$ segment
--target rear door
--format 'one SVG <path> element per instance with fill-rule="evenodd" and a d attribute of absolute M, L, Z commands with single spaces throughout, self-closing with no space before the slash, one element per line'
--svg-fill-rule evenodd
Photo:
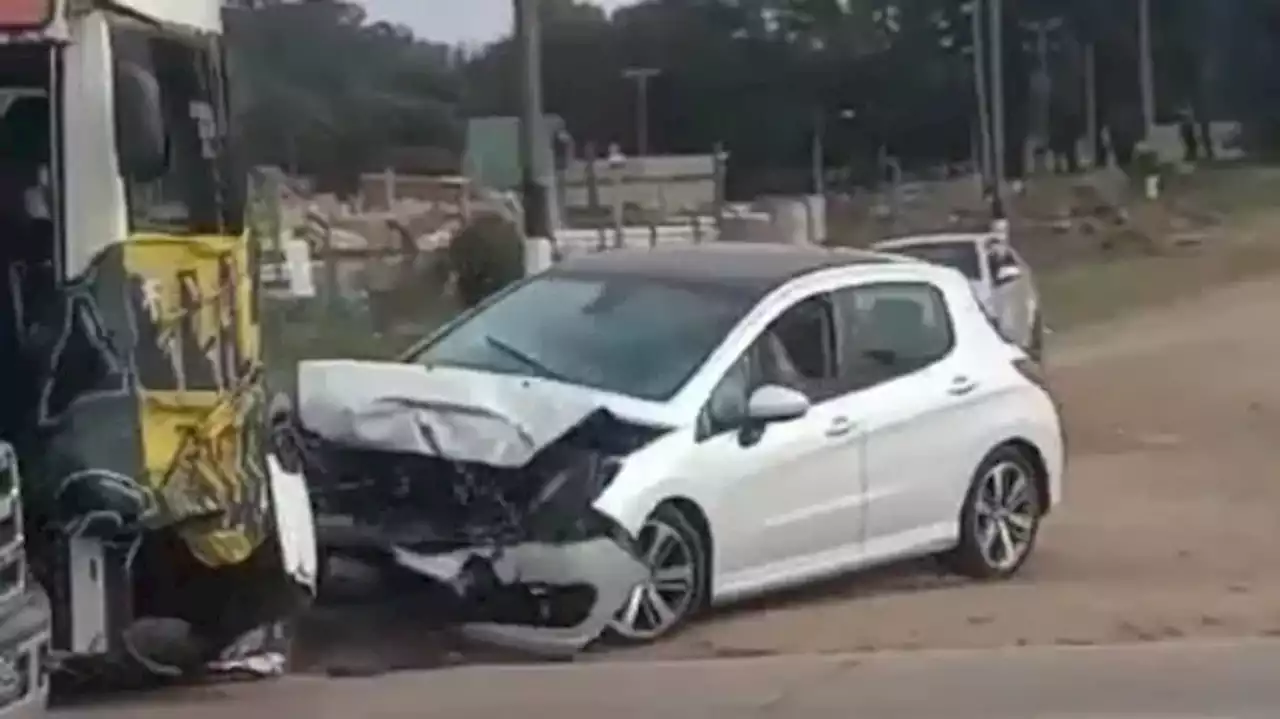
<path fill-rule="evenodd" d="M 864 470 L 866 484 L 865 549 L 869 557 L 906 552 L 932 542 L 943 542 L 952 532 L 970 468 L 964 465 L 968 443 L 964 413 L 967 402 L 976 397 L 980 378 L 968 376 L 956 344 L 955 332 L 942 290 L 926 281 L 869 283 L 841 290 L 834 295 L 842 330 L 842 373 L 850 389 L 853 418 L 865 439 Z"/>

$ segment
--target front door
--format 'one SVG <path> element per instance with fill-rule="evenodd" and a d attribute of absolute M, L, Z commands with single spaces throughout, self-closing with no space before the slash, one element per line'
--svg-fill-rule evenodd
<path fill-rule="evenodd" d="M 856 544 L 860 538 L 857 499 L 861 495 L 860 437 L 840 396 L 833 313 L 829 295 L 808 298 L 784 312 L 725 375 L 707 404 L 700 429 L 701 440 L 692 463 L 700 479 L 718 485 L 716 515 L 730 520 L 718 530 L 716 557 L 721 590 L 733 593 L 779 582 L 803 570 L 806 559 Z M 809 413 L 798 419 L 744 432 L 742 423 L 751 391 L 766 384 L 780 384 L 804 391 L 813 403 Z"/>

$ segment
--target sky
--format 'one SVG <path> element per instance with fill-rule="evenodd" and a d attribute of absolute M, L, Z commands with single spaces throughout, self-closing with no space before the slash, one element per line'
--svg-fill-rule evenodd
<path fill-rule="evenodd" d="M 362 0 L 373 19 L 392 21 L 408 25 L 417 35 L 430 40 L 451 43 L 481 44 L 498 39 L 510 30 L 512 0 Z M 595 0 L 596 4 L 611 9 L 627 4 L 627 0 Z"/>

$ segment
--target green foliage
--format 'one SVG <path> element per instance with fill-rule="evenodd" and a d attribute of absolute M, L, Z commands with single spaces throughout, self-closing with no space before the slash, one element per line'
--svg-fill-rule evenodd
<path fill-rule="evenodd" d="M 352 190 L 361 172 L 382 169 L 399 146 L 425 145 L 461 149 L 461 121 L 456 113 L 459 89 L 450 49 L 416 39 L 406 28 L 380 23 L 369 23 L 360 4 L 335 0 L 313 0 L 302 3 L 279 0 L 258 0 L 252 9 L 230 8 L 223 11 L 228 38 L 236 142 L 250 165 L 273 164 L 315 177 L 321 189 L 343 192 Z"/>
<path fill-rule="evenodd" d="M 619 143 L 631 154 L 636 133 L 635 86 L 620 77 L 628 66 L 660 69 L 649 90 L 650 146 L 663 152 L 705 152 L 719 141 L 731 152 L 730 193 L 739 196 L 806 189 L 815 117 L 825 118 L 826 164 L 833 168 L 873 167 L 882 147 L 896 156 L 907 171 L 970 158 L 974 100 L 970 0 L 641 0 L 608 14 L 585 0 L 541 0 L 545 110 L 563 118 L 577 145 Z M 469 54 L 417 39 L 401 27 L 369 22 L 355 0 L 256 0 L 254 10 L 227 10 L 239 137 L 251 162 L 295 168 L 330 189 L 347 189 L 360 171 L 378 170 L 398 161 L 397 147 L 431 145 L 461 153 L 463 116 L 518 115 L 522 69 L 517 46 L 509 37 Z M 1275 144 L 1274 118 L 1280 116 L 1275 74 L 1260 71 L 1280 61 L 1276 3 L 1163 0 L 1151 3 L 1158 116 L 1189 105 L 1202 117 L 1242 119 L 1251 144 Z M 1086 44 L 1095 50 L 1100 126 L 1127 135 L 1128 108 L 1138 96 L 1137 3 L 1108 0 L 1005 0 L 1006 144 L 1013 159 L 1031 129 L 1036 38 L 1028 23 L 1061 20 L 1050 43 L 1054 122 L 1076 137 L 1084 133 L 1083 60 Z"/>
<path fill-rule="evenodd" d="M 525 250 L 523 236 L 507 219 L 495 214 L 482 214 L 473 219 L 471 223 L 453 238 L 449 247 L 449 264 L 454 274 L 458 298 L 465 307 L 473 307 L 487 297 L 523 277 L 525 273 Z"/>

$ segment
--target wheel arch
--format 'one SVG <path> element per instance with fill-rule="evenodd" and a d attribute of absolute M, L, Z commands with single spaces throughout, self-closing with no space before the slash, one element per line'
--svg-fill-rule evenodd
<path fill-rule="evenodd" d="M 665 506 L 671 507 L 682 514 L 690 523 L 699 534 L 704 544 L 706 567 L 702 597 L 705 603 L 710 603 L 714 580 L 716 551 L 714 535 L 707 514 L 697 502 L 683 495 L 673 495 L 663 499 L 655 505 L 650 515 Z"/>
<path fill-rule="evenodd" d="M 1006 440 L 993 448 L 992 452 L 1007 448 L 1015 451 L 1022 455 L 1030 463 L 1035 474 L 1036 489 L 1044 504 L 1042 511 L 1042 515 L 1048 515 L 1052 509 L 1053 497 L 1050 490 L 1049 481 L 1049 470 L 1042 451 L 1031 441 L 1022 437 L 1014 437 Z"/>

